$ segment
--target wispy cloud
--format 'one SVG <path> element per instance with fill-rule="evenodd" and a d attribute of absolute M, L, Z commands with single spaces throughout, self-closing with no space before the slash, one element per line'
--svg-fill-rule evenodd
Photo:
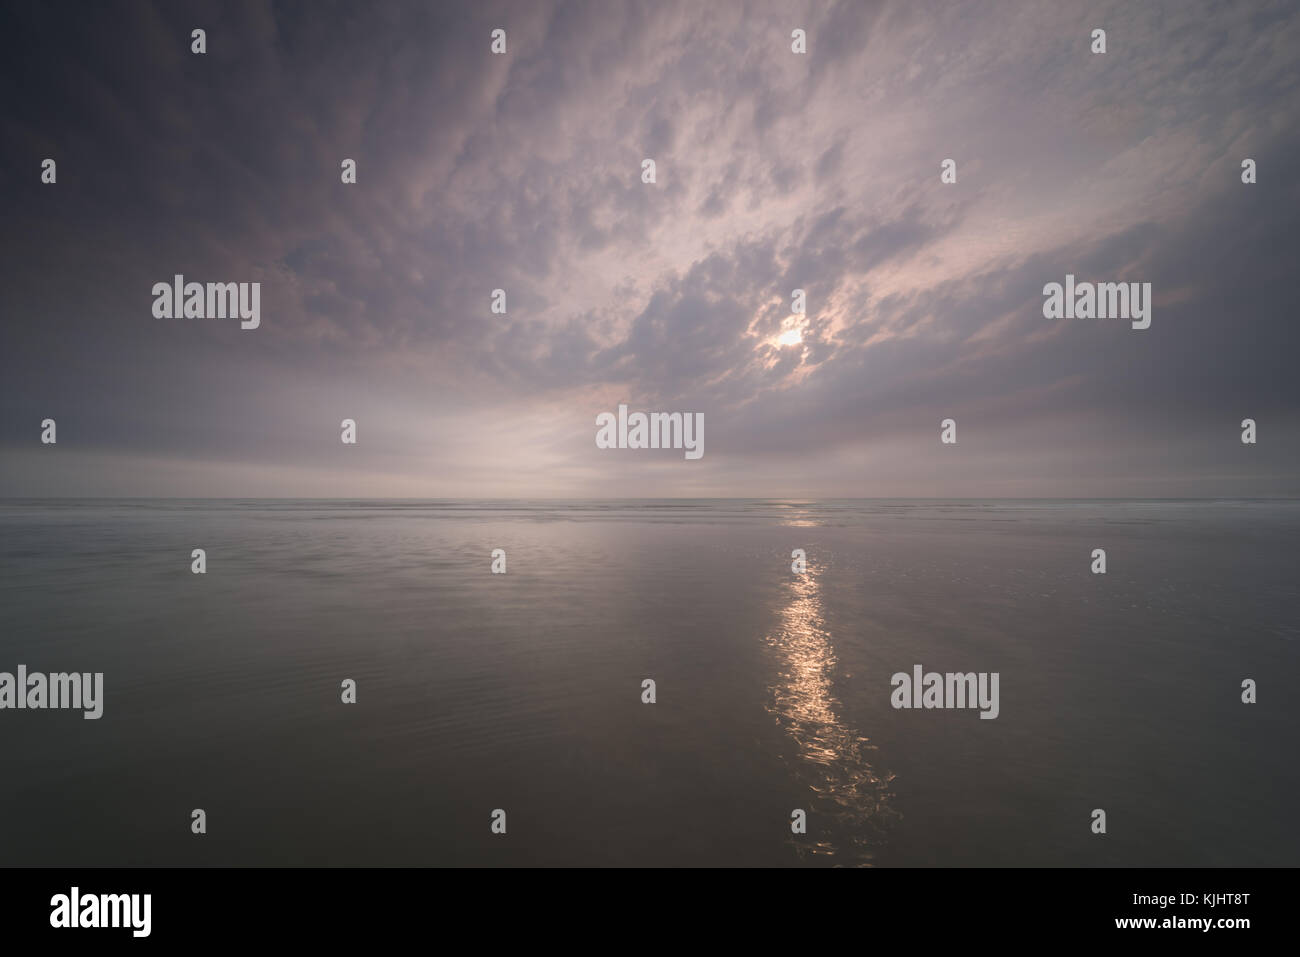
<path fill-rule="evenodd" d="M 1299 15 L 1292 4 L 1028 4 L 528 3 L 445 5 L 111 5 L 13 10 L 0 66 L 12 103 L 0 125 L 7 214 L 3 237 L 3 493 L 130 494 L 778 494 L 1100 495 L 1283 494 L 1300 490 L 1290 275 L 1297 257 L 1296 188 L 1287 173 L 1297 142 Z M 594 415 L 623 401 L 706 412 L 710 451 L 699 463 L 598 451 Z M 257 332 L 150 317 L 150 285 L 177 272 L 202 280 L 263 282 L 263 325 Z M 1044 321 L 1041 286 L 1068 273 L 1154 284 L 1152 328 Z M 795 287 L 808 293 L 800 343 L 780 345 Z M 1245 460 L 1234 430 L 1243 416 L 1258 418 L 1263 438 Z M 35 444 L 43 416 L 59 418 L 58 453 Z M 345 416 L 360 422 L 360 444 L 342 450 L 336 427 Z M 959 420 L 959 446 L 938 447 L 939 418 Z M 1260 183 L 1242 187 L 1237 169 L 1246 155 L 1260 163 Z M 38 184 L 43 157 L 58 157 L 58 186 Z M 509 54 L 489 55 L 489 31 L 507 28 Z M 208 55 L 187 52 L 193 26 L 208 30 Z M 339 184 L 342 158 L 358 160 L 358 184 Z M 1109 52 L 1090 54 L 1088 33 L 1105 27 Z M 789 52 L 794 27 L 808 31 L 808 54 Z M 488 312 L 494 288 L 507 290 L 507 315 Z M 943 159 L 957 161 L 958 184 L 939 184 Z M 655 158 L 659 182 L 642 184 L 640 162 Z"/>

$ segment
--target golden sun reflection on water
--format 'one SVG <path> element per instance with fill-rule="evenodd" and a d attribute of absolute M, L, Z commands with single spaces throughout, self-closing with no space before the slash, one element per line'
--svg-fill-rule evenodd
<path fill-rule="evenodd" d="M 782 503 L 788 511 L 782 517 L 780 523 L 783 527 L 815 527 L 822 524 L 809 509 L 802 507 L 795 503 Z"/>
<path fill-rule="evenodd" d="M 778 672 L 768 708 L 796 747 L 786 756 L 800 783 L 806 784 L 815 795 L 808 810 L 808 835 L 790 835 L 799 853 L 833 858 L 837 864 L 869 865 L 897 814 L 889 805 L 891 775 L 880 776 L 866 758 L 875 746 L 838 716 L 843 707 L 833 694 L 833 680 L 837 661 L 823 615 L 817 572 L 810 564 L 806 573 L 785 584 L 789 596 L 768 643 L 778 656 Z"/>

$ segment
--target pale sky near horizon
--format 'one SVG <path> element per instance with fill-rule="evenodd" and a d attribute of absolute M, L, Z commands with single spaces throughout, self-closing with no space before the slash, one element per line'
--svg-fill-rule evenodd
<path fill-rule="evenodd" d="M 1236 497 L 1300 495 L 1300 393 L 1292 284 L 1300 254 L 1293 159 L 1300 144 L 1300 4 L 1258 3 L 630 3 L 527 2 L 450 4 L 44 4 L 6 10 L 0 71 L 8 101 L 0 118 L 0 495 L 243 497 Z M 1044 319 L 1042 287 L 1070 273 L 1082 281 L 1152 283 L 1151 328 L 1135 331 L 1126 320 Z M 704 452 L 597 449 L 595 417 L 623 403 L 635 410 L 705 413 Z M 154 318 L 152 286 L 179 273 L 196 282 L 261 282 L 261 327 L 225 320 Z M 942 419 L 957 420 L 957 445 L 939 443 Z M 57 445 L 40 444 L 42 419 L 57 420 Z M 206 29 L 208 53 L 190 53 L 192 28 Z M 39 182 L 43 158 L 57 159 L 57 183 Z M 340 183 L 342 159 L 357 160 L 357 184 Z M 1242 419 L 1257 420 L 1258 444 L 1241 443 Z M 507 30 L 507 53 L 489 52 L 493 28 Z M 357 445 L 340 442 L 342 419 L 357 421 Z M 792 29 L 807 30 L 807 54 L 790 52 Z M 507 314 L 490 313 L 493 289 L 507 290 Z M 806 290 L 807 315 L 790 313 L 793 289 Z M 1245 157 L 1257 161 L 1257 184 L 1240 182 Z M 657 183 L 641 183 L 642 159 L 655 159 Z M 955 159 L 957 183 L 940 183 L 940 164 Z M 1095 27 L 1106 29 L 1107 53 L 1090 52 Z"/>

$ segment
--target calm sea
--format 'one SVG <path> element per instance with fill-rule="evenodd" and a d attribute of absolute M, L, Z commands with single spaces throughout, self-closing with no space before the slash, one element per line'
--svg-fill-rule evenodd
<path fill-rule="evenodd" d="M 104 672 L 104 716 L 96 722 L 62 711 L 0 711 L 0 864 L 501 865 L 1298 865 L 1296 740 L 1300 667 L 1299 501 L 604 501 L 582 502 L 9 500 L 0 504 L 0 670 Z M 893 710 L 889 677 L 918 663 L 927 670 L 1000 673 L 1000 716 L 981 721 L 976 710 Z M 191 549 L 206 549 L 207 574 L 191 574 Z M 206 811 L 208 834 L 190 834 L 192 809 Z M 1106 549 L 1108 574 L 1091 574 L 1093 548 Z M 1258 704 L 1241 703 L 1243 679 L 1258 681 Z M 791 834 L 792 810 L 807 811 L 808 834 Z M 806 550 L 808 574 L 791 573 L 792 550 Z M 507 552 L 507 574 L 491 574 L 493 548 Z M 1094 808 L 1106 810 L 1107 834 L 1090 833 Z M 342 680 L 357 682 L 357 704 L 340 702 Z M 490 833 L 493 810 L 506 811 L 506 835 Z M 656 703 L 641 702 L 645 678 L 655 681 Z"/>

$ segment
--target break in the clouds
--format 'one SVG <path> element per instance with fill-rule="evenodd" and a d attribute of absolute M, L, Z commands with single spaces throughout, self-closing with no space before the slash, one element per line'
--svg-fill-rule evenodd
<path fill-rule="evenodd" d="M 1300 12 L 1293 3 L 529 3 L 490 4 L 43 4 L 7 10 L 0 63 L 7 103 L 0 125 L 0 183 L 4 205 L 0 495 L 625 495 L 1248 496 L 1300 491 L 1292 275 L 1300 255 L 1295 178 Z M 709 453 L 695 462 L 670 452 L 600 451 L 594 417 L 620 405 L 704 413 Z M 1151 283 L 1151 325 L 1043 317 L 1043 287 L 1070 274 L 1086 281 Z M 152 287 L 179 274 L 200 282 L 260 283 L 260 325 L 154 317 Z M 58 420 L 58 445 L 40 445 L 42 419 Z M 1240 443 L 1241 419 L 1258 421 L 1258 444 Z M 939 443 L 942 419 L 957 420 L 958 444 Z M 357 421 L 357 445 L 339 442 L 341 420 Z M 57 184 L 40 183 L 44 158 L 57 159 Z M 492 29 L 507 30 L 507 53 L 490 53 Z M 191 30 L 206 30 L 207 54 L 191 54 Z M 1255 159 L 1259 182 L 1242 184 L 1240 162 Z M 1108 52 L 1092 54 L 1090 33 L 1105 28 Z M 791 53 L 793 29 L 806 30 L 807 54 Z M 355 159 L 356 184 L 341 183 L 340 164 Z M 956 183 L 941 183 L 943 160 L 955 160 Z M 793 290 L 805 290 L 806 313 L 792 311 Z M 495 289 L 506 292 L 505 314 L 490 309 Z M 642 183 L 645 158 L 655 160 L 656 182 Z"/>

